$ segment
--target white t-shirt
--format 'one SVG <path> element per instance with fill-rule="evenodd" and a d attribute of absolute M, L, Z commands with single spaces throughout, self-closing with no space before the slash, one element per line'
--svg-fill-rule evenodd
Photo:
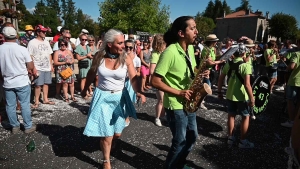
<path fill-rule="evenodd" d="M 12 88 L 23 87 L 30 84 L 30 82 L 27 69 L 26 64 L 32 61 L 27 49 L 25 47 L 21 46 L 14 42 L 6 42 L 2 45 L 0 45 L 0 68 L 4 81 L 3 87 L 6 88 Z"/>
<path fill-rule="evenodd" d="M 137 68 L 141 67 L 141 61 L 139 57 L 135 54 L 135 56 L 133 60 L 134 69 L 135 68 Z"/>
<path fill-rule="evenodd" d="M 57 50 L 59 50 L 58 43 L 57 41 L 54 45 L 52 51 L 53 49 L 53 52 Z M 68 50 L 73 51 L 72 47 L 71 46 L 70 42 L 68 42 Z"/>
<path fill-rule="evenodd" d="M 38 39 L 34 39 L 30 41 L 29 42 L 27 48 L 29 52 L 30 56 L 32 56 L 35 68 L 40 71 L 51 71 L 51 65 L 50 56 L 53 52 L 51 47 L 48 41 L 44 40 L 45 41 L 36 40 Z"/>
<path fill-rule="evenodd" d="M 125 78 L 127 74 L 127 69 L 126 62 L 123 66 L 119 66 L 116 70 L 111 70 L 105 67 L 105 61 L 104 59 L 100 62 L 102 62 L 98 68 L 98 88 L 102 90 L 109 91 L 118 91 L 123 89 L 124 88 Z"/>

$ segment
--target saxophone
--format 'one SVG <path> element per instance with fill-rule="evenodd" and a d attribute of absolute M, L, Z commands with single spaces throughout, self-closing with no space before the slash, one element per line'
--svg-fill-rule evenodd
<path fill-rule="evenodd" d="M 210 53 L 210 49 L 207 47 L 203 47 L 208 51 L 206 56 L 202 58 L 200 64 L 199 63 L 199 68 L 189 88 L 192 92 L 190 99 L 191 100 L 184 99 L 184 102 L 183 107 L 186 112 L 196 112 L 200 105 L 203 100 L 207 94 L 212 94 L 212 91 L 209 85 L 205 83 L 203 83 L 203 75 L 202 75 L 205 70 L 207 70 L 206 66 L 206 62 Z"/>

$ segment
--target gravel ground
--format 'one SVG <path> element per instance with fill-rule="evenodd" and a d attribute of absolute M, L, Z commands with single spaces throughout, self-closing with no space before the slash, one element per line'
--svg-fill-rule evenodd
<path fill-rule="evenodd" d="M 57 104 L 53 106 L 41 104 L 38 109 L 33 110 L 32 114 L 34 123 L 38 124 L 38 130 L 31 134 L 27 134 L 21 133 L 13 135 L 6 129 L 0 127 L 0 168 L 9 168 L 13 169 L 28 168 L 101 168 L 101 163 L 102 155 L 99 146 L 99 139 L 83 136 L 83 130 L 85 125 L 87 112 L 89 107 L 89 103 L 77 96 L 78 102 L 76 103 L 72 102 L 68 104 L 62 100 L 52 99 Z M 197 110 L 197 118 L 199 137 L 192 151 L 188 157 L 188 165 L 193 168 L 218 169 L 258 169 L 278 169 L 287 168 L 288 155 L 283 150 L 288 144 L 290 129 L 286 128 L 280 126 L 280 122 L 284 121 L 287 115 L 283 113 L 283 92 L 275 92 L 272 96 L 266 112 L 250 122 L 248 139 L 256 144 L 254 149 L 239 149 L 237 145 L 229 148 L 226 143 L 226 135 L 227 127 L 226 122 L 227 116 L 223 101 L 218 100 L 215 95 L 208 96 L 205 103 L 209 110 Z M 138 120 L 132 119 L 130 125 L 125 129 L 121 138 L 117 143 L 117 147 L 112 154 L 112 162 L 113 168 L 122 169 L 129 169 L 133 168 L 146 169 L 153 169 L 162 168 L 164 162 L 168 151 L 170 147 L 171 137 L 170 131 L 165 122 L 163 127 L 158 127 L 154 125 L 155 108 L 156 101 L 154 91 L 147 92 L 147 103 L 139 106 L 136 104 Z M 36 148 L 33 152 L 26 152 L 26 146 L 31 140 L 35 140 Z M 235 135 L 239 137 L 239 124 L 242 118 L 238 117 L 236 121 L 236 128 Z M 18 113 L 21 123 L 22 121 L 20 113 Z M 4 122 L 1 125 L 6 126 Z"/>

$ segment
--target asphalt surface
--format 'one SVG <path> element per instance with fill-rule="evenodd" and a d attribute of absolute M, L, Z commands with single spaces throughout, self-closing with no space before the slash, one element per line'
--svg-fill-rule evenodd
<path fill-rule="evenodd" d="M 82 99 L 77 95 L 78 103 L 72 102 L 68 104 L 62 100 L 51 98 L 50 100 L 57 102 L 54 106 L 48 105 L 40 104 L 39 108 L 32 111 L 33 122 L 38 126 L 37 131 L 31 134 L 26 134 L 22 132 L 18 134 L 12 135 L 9 130 L 5 129 L 6 123 L 2 122 L 2 128 L 0 128 L 0 168 L 7 169 L 23 169 L 52 168 L 54 169 L 101 168 L 101 164 L 102 154 L 99 147 L 99 138 L 90 138 L 83 135 L 89 103 Z M 202 169 L 255 169 L 278 169 L 287 168 L 288 155 L 283 151 L 288 144 L 290 129 L 281 127 L 279 123 L 286 120 L 287 115 L 282 113 L 284 108 L 283 92 L 275 92 L 272 96 L 266 112 L 262 115 L 258 116 L 256 120 L 251 120 L 248 137 L 255 145 L 255 149 L 239 149 L 236 143 L 233 147 L 227 147 L 227 127 L 226 123 L 227 119 L 226 107 L 224 107 L 225 101 L 218 100 L 215 95 L 208 96 L 205 103 L 209 110 L 197 110 L 197 120 L 199 137 L 192 151 L 188 157 L 188 164 L 191 168 Z M 136 105 L 138 120 L 131 119 L 130 125 L 125 129 L 115 149 L 112 153 L 112 167 L 118 169 L 129 169 L 133 168 L 144 169 L 158 169 L 162 167 L 171 144 L 171 133 L 165 122 L 163 127 L 154 126 L 155 108 L 156 100 L 154 91 L 147 92 L 147 103 L 141 106 Z M 31 140 L 35 140 L 36 148 L 33 152 L 27 152 L 26 146 Z M 239 137 L 239 124 L 242 118 L 238 117 L 236 120 L 236 126 L 235 135 Z M 22 122 L 21 114 L 18 112 L 19 119 Z M 52 85 L 51 93 L 53 97 L 54 90 Z"/>

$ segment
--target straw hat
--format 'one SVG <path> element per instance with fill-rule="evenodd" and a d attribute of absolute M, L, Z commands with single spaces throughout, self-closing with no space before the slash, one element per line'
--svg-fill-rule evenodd
<path fill-rule="evenodd" d="M 210 34 L 206 37 L 206 41 L 218 41 L 219 40 L 215 34 Z"/>
<path fill-rule="evenodd" d="M 248 47 L 254 47 L 255 45 L 253 41 L 254 40 L 249 39 L 245 41 L 245 46 Z"/>
<path fill-rule="evenodd" d="M 25 31 L 33 31 L 34 30 L 32 26 L 33 25 L 26 25 L 25 27 Z"/>

